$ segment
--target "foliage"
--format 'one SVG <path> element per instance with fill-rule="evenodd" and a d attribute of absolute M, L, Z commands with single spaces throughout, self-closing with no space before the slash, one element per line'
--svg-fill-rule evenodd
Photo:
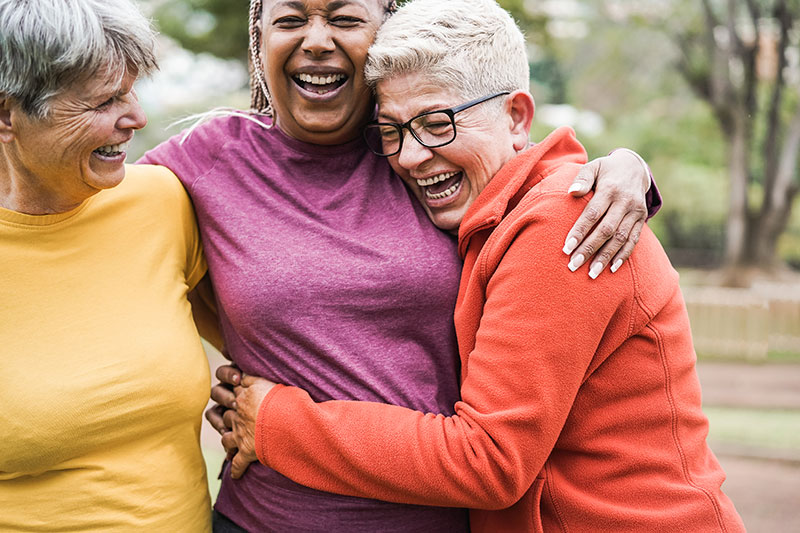
<path fill-rule="evenodd" d="M 798 50 L 797 20 L 800 16 L 800 2 L 785 0 L 730 0 L 726 3 L 712 0 L 703 0 L 699 3 L 682 2 L 684 17 L 676 17 L 671 31 L 682 53 L 677 66 L 697 95 L 710 105 L 728 145 L 728 167 L 730 174 L 730 199 L 726 241 L 726 259 L 728 266 L 736 268 L 754 266 L 767 269 L 777 264 L 777 241 L 787 227 L 798 187 L 797 169 L 800 146 L 800 111 L 798 87 L 792 80 L 800 73 L 791 60 Z"/>
<path fill-rule="evenodd" d="M 195 53 L 206 52 L 222 58 L 231 58 L 246 61 L 248 40 L 248 0 L 140 0 L 141 4 L 150 11 L 160 31 L 176 40 L 185 48 Z"/>

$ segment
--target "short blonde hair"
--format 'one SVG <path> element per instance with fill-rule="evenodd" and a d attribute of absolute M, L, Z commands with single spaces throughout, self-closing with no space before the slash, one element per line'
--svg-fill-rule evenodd
<path fill-rule="evenodd" d="M 501 91 L 529 90 L 529 67 L 527 59 L 525 37 L 509 13 L 492 0 L 412 0 L 401 7 L 379 30 L 375 42 L 371 47 L 365 71 L 367 81 L 371 86 L 401 74 L 422 73 L 431 80 L 457 92 L 466 99 L 479 97 Z"/>

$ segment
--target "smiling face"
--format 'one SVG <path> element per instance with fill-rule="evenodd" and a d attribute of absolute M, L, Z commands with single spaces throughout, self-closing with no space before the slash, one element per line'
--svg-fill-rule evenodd
<path fill-rule="evenodd" d="M 405 129 L 402 151 L 388 158 L 392 167 L 414 193 L 435 225 L 442 229 L 456 234 L 466 211 L 500 168 L 527 145 L 527 131 L 511 111 L 511 101 L 502 104 L 502 111 L 497 111 L 497 106 L 480 109 L 491 104 L 486 103 L 455 114 L 456 138 L 451 144 L 436 148 L 424 148 Z M 423 112 L 453 107 L 465 103 L 466 99 L 438 84 L 430 82 L 430 78 L 422 73 L 400 75 L 378 83 L 377 88 L 380 121 L 402 123 Z M 531 106 L 530 117 L 524 118 L 529 129 L 533 111 Z M 508 99 L 521 98 L 519 93 L 512 93 Z"/>
<path fill-rule="evenodd" d="M 264 0 L 262 19 L 262 61 L 276 116 L 276 124 L 287 134 L 297 139 L 314 144 L 339 144 L 357 138 L 372 111 L 371 93 L 364 81 L 363 72 L 368 50 L 383 19 L 384 9 L 382 0 Z"/>
<path fill-rule="evenodd" d="M 145 126 L 146 119 L 133 91 L 134 75 L 126 74 L 121 83 L 115 83 L 117 77 L 112 75 L 80 84 L 56 97 L 50 103 L 50 112 L 46 118 L 38 119 L 27 115 L 19 107 L 6 101 L 8 126 L 0 136 L 13 180 L 32 193 L 49 212 L 65 211 L 75 207 L 99 190 L 113 187 L 121 182 L 125 174 L 124 165 L 127 147 L 136 130 Z"/>

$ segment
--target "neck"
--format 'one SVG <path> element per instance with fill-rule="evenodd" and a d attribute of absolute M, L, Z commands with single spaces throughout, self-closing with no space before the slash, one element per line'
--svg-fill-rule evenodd
<path fill-rule="evenodd" d="M 16 172 L 7 157 L 0 160 L 0 207 L 20 213 L 31 215 L 42 215 L 63 213 L 78 207 L 86 198 L 70 198 L 62 192 L 49 189 L 39 180 L 25 172 Z"/>

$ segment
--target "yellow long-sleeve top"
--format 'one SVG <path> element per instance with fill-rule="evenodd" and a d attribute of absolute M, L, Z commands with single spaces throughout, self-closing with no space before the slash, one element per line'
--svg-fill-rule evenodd
<path fill-rule="evenodd" d="M 138 532 L 142 531 L 199 532 L 210 531 L 210 507 L 204 463 L 199 443 L 200 418 L 208 398 L 210 379 L 207 362 L 185 296 L 206 271 L 191 204 L 176 176 L 162 167 L 128 166 L 125 179 L 117 187 L 97 193 L 72 212 L 34 217 L 0 208 L 0 504 L 0 531 L 51 532 Z"/>

